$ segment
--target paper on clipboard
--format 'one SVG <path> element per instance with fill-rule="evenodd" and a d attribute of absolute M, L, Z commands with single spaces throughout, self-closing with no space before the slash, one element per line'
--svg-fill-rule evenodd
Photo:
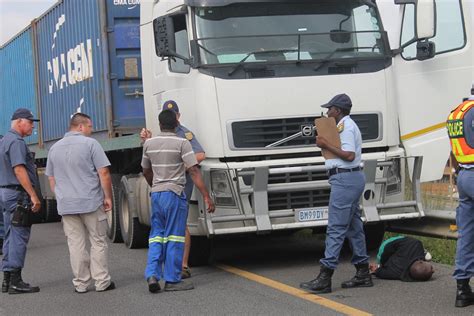
<path fill-rule="evenodd" d="M 332 145 L 338 148 L 341 148 L 341 144 L 339 134 L 336 126 L 336 122 L 334 118 L 330 117 L 330 118 L 326 117 L 323 117 L 315 119 L 315 125 L 317 132 L 318 136 L 322 136 Z M 329 159 L 338 158 L 338 157 L 329 151 L 322 148 L 322 154 L 325 159 Z"/>

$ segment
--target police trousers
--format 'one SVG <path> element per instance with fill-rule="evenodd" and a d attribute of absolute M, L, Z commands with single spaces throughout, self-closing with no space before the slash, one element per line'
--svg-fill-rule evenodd
<path fill-rule="evenodd" d="M 66 215 L 61 216 L 64 230 L 67 240 L 70 256 L 70 261 L 74 277 L 72 282 L 77 291 L 82 292 L 86 291 L 93 278 L 95 281 L 95 287 L 97 291 L 101 291 L 107 288 L 111 282 L 108 265 L 108 248 L 106 232 L 107 230 L 107 217 L 101 205 L 96 211 L 82 214 Z M 89 254 L 86 248 L 86 240 L 88 239 L 91 246 Z"/>
<path fill-rule="evenodd" d="M 351 264 L 356 264 L 367 263 L 369 258 L 367 255 L 364 230 L 359 206 L 359 202 L 365 186 L 365 174 L 361 171 L 354 171 L 356 172 L 338 173 L 329 178 L 331 189 L 329 204 L 328 224 L 326 233 L 325 250 L 325 257 L 319 261 L 324 266 L 331 269 L 336 269 L 339 261 L 339 257 L 345 238 L 348 238 L 353 254 Z"/>
<path fill-rule="evenodd" d="M 7 188 L 0 188 L 0 210 L 3 216 L 3 223 L 5 232 L 3 249 L 2 270 L 5 271 L 11 271 L 19 269 L 23 269 L 25 261 L 27 246 L 30 237 L 31 227 L 20 227 L 11 225 L 12 218 L 18 201 L 21 200 L 29 199 L 27 193 Z"/>
<path fill-rule="evenodd" d="M 458 230 L 458 234 L 454 276 L 455 279 L 467 279 L 474 276 L 474 170 L 467 170 L 461 169 L 458 177 L 457 184 L 459 195 L 459 204 L 456 210 L 456 222 Z"/>
<path fill-rule="evenodd" d="M 148 258 L 145 273 L 145 278 L 147 279 L 153 276 L 159 281 L 162 277 L 166 282 L 173 283 L 181 282 L 181 274 L 184 251 L 185 235 L 186 223 L 188 211 L 186 198 L 185 194 L 178 195 L 170 191 L 154 192 L 151 195 L 152 208 L 151 221 L 151 229 L 149 237 L 149 243 Z"/>

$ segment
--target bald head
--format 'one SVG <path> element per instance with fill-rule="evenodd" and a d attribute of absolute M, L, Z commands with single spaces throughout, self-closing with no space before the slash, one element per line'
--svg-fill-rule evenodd
<path fill-rule="evenodd" d="M 410 275 L 414 280 L 421 281 L 428 281 L 431 277 L 434 272 L 434 269 L 432 265 L 428 262 L 421 260 L 417 260 L 411 265 L 410 270 Z"/>

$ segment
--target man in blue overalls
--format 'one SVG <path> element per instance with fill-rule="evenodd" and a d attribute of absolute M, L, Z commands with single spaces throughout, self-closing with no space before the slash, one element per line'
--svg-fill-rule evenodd
<path fill-rule="evenodd" d="M 3 214 L 5 233 L 3 252 L 2 269 L 4 273 L 4 279 L 2 285 L 2 292 L 7 292 L 11 294 L 15 294 L 39 292 L 39 288 L 31 286 L 23 281 L 21 275 L 25 260 L 27 247 L 30 235 L 31 227 L 15 226 L 11 224 L 16 207 L 18 202 L 29 201 L 33 212 L 38 212 L 41 207 L 41 203 L 35 191 L 34 187 L 38 185 L 36 179 L 36 168 L 33 155 L 29 150 L 23 138 L 32 134 L 35 118 L 29 109 L 20 108 L 15 111 L 11 119 L 11 128 L 0 142 L 0 210 Z"/>
<path fill-rule="evenodd" d="M 171 110 L 175 112 L 178 121 L 178 125 L 176 129 L 176 135 L 189 141 L 195 154 L 195 157 L 199 165 L 206 157 L 204 150 L 194 134 L 192 132 L 179 122 L 181 115 L 177 103 L 171 99 L 163 103 L 163 110 Z M 182 278 L 185 279 L 191 277 L 191 272 L 188 264 L 191 245 L 191 237 L 188 226 L 186 227 L 185 240 L 185 247 L 182 268 Z M 194 185 L 194 184 L 188 171 L 186 174 L 186 182 L 184 190 L 188 204 L 188 208 Z M 140 135 L 143 141 L 152 137 L 151 130 L 143 129 Z"/>
<path fill-rule="evenodd" d="M 339 158 L 325 160 L 325 164 L 329 177 L 331 188 L 329 207 L 329 214 L 325 246 L 325 257 L 320 260 L 321 267 L 319 275 L 313 280 L 301 283 L 300 287 L 315 293 L 331 293 L 331 279 L 334 271 L 338 265 L 339 257 L 345 238 L 349 240 L 353 252 L 352 261 L 357 271 L 355 276 L 350 280 L 342 283 L 342 288 L 363 287 L 373 287 L 372 279 L 369 270 L 369 266 L 362 220 L 359 206 L 359 202 L 365 186 L 365 177 L 361 167 L 361 154 L 362 140 L 360 131 L 356 124 L 349 116 L 352 105 L 351 99 L 345 94 L 338 94 L 322 107 L 328 108 L 327 116 L 335 118 L 341 141 L 341 148 L 336 147 L 328 142 L 324 137 L 317 136 L 316 143 L 318 147 L 329 151 Z"/>

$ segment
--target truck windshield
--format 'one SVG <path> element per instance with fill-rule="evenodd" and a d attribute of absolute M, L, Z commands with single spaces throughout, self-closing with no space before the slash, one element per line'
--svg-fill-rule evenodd
<path fill-rule="evenodd" d="M 376 8 L 365 1 L 349 0 L 332 0 L 313 3 L 304 2 L 298 3 L 287 2 L 269 3 L 236 3 L 228 6 L 195 8 L 196 42 L 199 53 L 200 65 L 222 65 L 250 63 L 298 61 L 319 61 L 327 59 L 356 58 L 375 58 L 385 57 L 388 50 Z"/>

